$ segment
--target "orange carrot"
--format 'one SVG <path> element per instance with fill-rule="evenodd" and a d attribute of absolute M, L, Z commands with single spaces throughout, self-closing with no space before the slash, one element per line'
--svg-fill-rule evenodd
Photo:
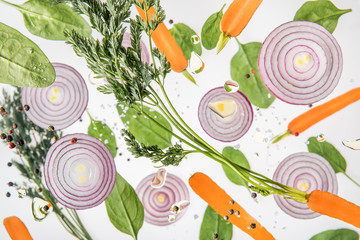
<path fill-rule="evenodd" d="M 236 37 L 242 32 L 259 6 L 263 0 L 234 0 L 224 14 L 222 19 L 220 23 L 220 29 L 222 33 L 220 36 L 217 46 L 217 52 L 219 53 L 225 46 L 228 41 L 229 41 L 230 37 Z"/>
<path fill-rule="evenodd" d="M 317 190 L 311 192 L 308 196 L 308 200 L 307 205 L 310 209 L 321 214 L 329 216 L 335 218 L 353 225 L 356 227 L 360 228 L 360 207 L 338 196 L 328 192 Z"/>
<path fill-rule="evenodd" d="M 12 240 L 33 240 L 33 239 L 30 234 L 24 223 L 17 217 L 15 216 L 10 216 L 12 217 L 8 217 L 3 220 L 3 223 L 8 233 Z"/>
<path fill-rule="evenodd" d="M 275 239 L 261 224 L 242 208 L 238 203 L 234 202 L 230 196 L 221 188 L 206 175 L 197 171 L 189 180 L 189 183 L 194 192 L 198 195 L 204 200 L 220 215 L 255 239 L 262 240 L 268 240 Z"/>
<path fill-rule="evenodd" d="M 339 96 L 323 104 L 313 108 L 310 110 L 300 115 L 294 119 L 289 123 L 287 132 L 279 136 L 274 139 L 273 143 L 277 142 L 282 139 L 282 138 L 291 134 L 296 136 L 303 132 L 318 122 L 333 114 L 338 111 L 360 99 L 360 87 L 351 90 L 342 95 Z"/>

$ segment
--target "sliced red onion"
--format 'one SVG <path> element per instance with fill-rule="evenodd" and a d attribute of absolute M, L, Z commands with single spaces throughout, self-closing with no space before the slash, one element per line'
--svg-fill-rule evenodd
<path fill-rule="evenodd" d="M 169 221 L 170 212 L 172 205 L 183 200 L 189 201 L 189 193 L 187 188 L 184 182 L 178 177 L 172 174 L 167 173 L 166 181 L 164 185 L 160 188 L 155 188 L 151 187 L 152 180 L 156 174 L 151 174 L 144 178 L 139 184 L 136 189 L 138 196 L 144 206 L 145 214 L 144 220 L 148 223 L 159 226 L 165 226 L 173 223 Z M 176 215 L 176 220 L 179 220 L 183 216 L 187 209 L 188 208 L 184 208 L 180 213 Z M 170 217 L 175 220 L 175 218 Z"/>
<path fill-rule="evenodd" d="M 211 90 L 204 95 L 200 102 L 198 110 L 198 117 L 201 125 L 203 129 L 208 135 L 217 140 L 224 142 L 229 142 L 237 140 L 243 136 L 247 132 L 251 125 L 253 120 L 253 112 L 252 107 L 249 101 L 245 95 L 239 91 L 231 93 L 226 91 L 223 87 L 219 87 Z M 223 118 L 218 115 L 211 110 L 208 105 L 212 102 L 218 102 L 220 101 L 234 101 L 236 104 L 236 109 L 233 115 L 227 118 Z"/>
<path fill-rule="evenodd" d="M 70 66 L 60 63 L 53 63 L 56 74 L 55 82 L 51 86 L 44 88 L 32 88 L 26 87 L 22 88 L 21 97 L 21 101 L 23 105 L 29 105 L 30 109 L 26 113 L 29 119 L 35 124 L 44 129 L 48 129 L 49 126 L 53 126 L 57 130 L 63 129 L 68 127 L 71 125 L 81 117 L 87 106 L 88 102 L 88 90 L 84 80 L 80 74 L 80 73 Z"/>
<path fill-rule="evenodd" d="M 283 184 L 309 193 L 315 190 L 320 190 L 330 192 L 337 195 L 338 185 L 335 173 L 329 162 L 322 157 L 314 153 L 305 152 L 301 152 L 290 155 L 281 162 L 274 173 L 273 180 Z M 311 219 L 320 216 L 320 214 L 312 211 L 307 207 L 306 203 L 303 203 L 292 200 L 282 198 L 277 195 L 273 195 L 278 206 L 287 214 L 295 218 L 304 219 Z"/>
<path fill-rule="evenodd" d="M 284 24 L 275 29 L 265 40 L 260 51 L 258 63 L 260 76 L 267 87 L 277 98 L 288 103 L 300 105 L 305 105 L 314 103 L 328 96 L 334 89 L 338 83 L 342 70 L 343 62 L 342 53 L 339 45 L 333 35 L 320 25 L 312 22 L 302 21 L 293 21 Z"/>
<path fill-rule="evenodd" d="M 116 178 L 116 170 L 114 161 L 111 153 L 105 145 L 98 139 L 89 135 L 77 133 L 64 136 L 55 142 L 48 150 L 44 164 L 44 175 L 46 184 L 50 191 L 59 203 L 71 209 L 76 209 L 80 210 L 94 207 L 100 204 L 107 198 L 114 186 Z"/>

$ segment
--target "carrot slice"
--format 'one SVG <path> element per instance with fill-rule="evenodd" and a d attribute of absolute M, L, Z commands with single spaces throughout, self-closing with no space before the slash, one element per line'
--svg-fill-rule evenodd
<path fill-rule="evenodd" d="M 261 224 L 248 213 L 237 203 L 221 188 L 213 181 L 206 175 L 200 172 L 196 172 L 189 180 L 189 183 L 194 192 L 198 195 L 204 200 L 219 214 L 233 224 L 248 234 L 255 239 L 264 240 L 268 240 L 275 239 Z"/>
<path fill-rule="evenodd" d="M 33 240 L 33 239 L 30 234 L 24 223 L 17 217 L 15 216 L 10 216 L 12 217 L 8 217 L 3 220 L 3 223 L 8 233 L 12 240 Z"/>
<path fill-rule="evenodd" d="M 308 199 L 307 206 L 312 210 L 321 214 L 329 216 L 335 218 L 353 225 L 356 227 L 360 228 L 360 206 L 350 202 L 338 196 L 328 192 L 318 190 L 314 190 L 309 194 Z"/>

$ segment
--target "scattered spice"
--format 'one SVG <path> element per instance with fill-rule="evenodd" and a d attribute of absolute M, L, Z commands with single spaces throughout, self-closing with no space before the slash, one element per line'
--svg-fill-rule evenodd
<path fill-rule="evenodd" d="M 45 212 L 46 210 L 46 213 L 49 209 L 49 206 L 47 205 L 46 204 L 43 208 Z"/>
<path fill-rule="evenodd" d="M 255 73 L 254 69 L 251 69 L 251 73 L 254 74 Z"/>
<path fill-rule="evenodd" d="M 235 201 L 234 200 L 230 200 L 230 205 L 234 205 Z"/>
<path fill-rule="evenodd" d="M 12 165 L 11 161 L 10 163 L 9 161 L 7 164 L 8 167 L 11 167 Z"/>
<path fill-rule="evenodd" d="M 35 174 L 39 174 L 40 170 L 39 172 L 39 169 L 35 169 L 34 172 Z"/>
<path fill-rule="evenodd" d="M 227 222 L 229 218 L 226 214 L 224 217 L 225 222 L 226 220 Z"/>
<path fill-rule="evenodd" d="M 48 130 L 50 131 L 54 131 L 55 130 L 54 126 L 50 125 L 49 127 L 48 125 Z"/>
<path fill-rule="evenodd" d="M 213 239 L 218 239 L 218 234 L 216 233 L 213 234 Z"/>
<path fill-rule="evenodd" d="M 77 142 L 77 138 L 72 138 L 71 141 L 72 144 L 75 144 Z"/>
<path fill-rule="evenodd" d="M 3 132 L 0 136 L 0 137 L 2 140 L 6 139 L 7 135 L 4 133 Z"/>
<path fill-rule="evenodd" d="M 10 197 L 11 196 L 10 192 L 7 192 L 6 195 L 6 197 Z"/>
<path fill-rule="evenodd" d="M 3 117 L 4 116 L 8 115 L 7 114 L 6 110 L 5 112 L 2 112 Z"/>
<path fill-rule="evenodd" d="M 23 146 L 24 144 L 24 140 L 22 139 L 20 139 L 15 143 L 19 146 Z"/>
<path fill-rule="evenodd" d="M 20 112 L 24 109 L 20 106 L 15 109 L 19 112 Z"/>
<path fill-rule="evenodd" d="M 253 229 L 257 228 L 256 227 L 256 224 L 255 223 L 251 223 L 250 227 Z"/>
<path fill-rule="evenodd" d="M 9 143 L 9 148 L 12 149 L 16 147 L 16 145 L 12 142 Z"/>
<path fill-rule="evenodd" d="M 0 107 L 0 112 L 2 112 L 0 113 L 5 112 L 5 109 L 2 107 Z"/>
<path fill-rule="evenodd" d="M 245 76 L 246 78 L 250 78 L 250 74 L 246 74 Z"/>
<path fill-rule="evenodd" d="M 254 198 L 258 197 L 257 196 L 257 193 L 253 192 L 252 194 L 251 192 L 251 197 Z"/>
<path fill-rule="evenodd" d="M 294 135 L 297 136 L 300 134 L 297 132 L 295 132 Z"/>
<path fill-rule="evenodd" d="M 26 105 L 23 106 L 23 108 L 25 111 L 29 111 L 30 107 L 30 106 L 26 104 Z"/>
<path fill-rule="evenodd" d="M 41 193 L 43 191 L 41 190 L 43 189 L 39 188 L 38 187 L 37 192 Z"/>
<path fill-rule="evenodd" d="M 53 136 L 51 140 L 52 145 L 54 143 L 59 139 L 55 136 Z"/>
<path fill-rule="evenodd" d="M 169 24 L 173 24 L 173 20 L 171 18 L 169 21 Z"/>
<path fill-rule="evenodd" d="M 9 136 L 10 135 L 14 132 L 13 131 L 11 128 L 8 132 Z"/>
<path fill-rule="evenodd" d="M 238 216 L 240 216 L 240 212 L 237 210 L 236 212 L 235 210 L 235 215 Z"/>
<path fill-rule="evenodd" d="M 231 208 L 228 212 L 229 216 L 230 215 L 234 214 L 234 210 L 232 209 Z"/>
<path fill-rule="evenodd" d="M 8 135 L 6 139 L 8 141 L 6 142 L 11 142 L 13 139 L 14 138 L 10 135 Z"/>
<path fill-rule="evenodd" d="M 17 124 L 15 123 L 13 123 L 13 129 L 16 129 L 17 128 Z"/>
<path fill-rule="evenodd" d="M 15 184 L 12 182 L 8 182 L 8 186 L 11 187 Z"/>

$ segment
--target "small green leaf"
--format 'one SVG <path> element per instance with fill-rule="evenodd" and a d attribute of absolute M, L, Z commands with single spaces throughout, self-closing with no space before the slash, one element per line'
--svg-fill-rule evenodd
<path fill-rule="evenodd" d="M 234 147 L 225 147 L 222 152 L 223 155 L 228 159 L 234 163 L 243 167 L 250 169 L 250 165 L 249 165 L 248 161 L 242 152 L 233 148 Z M 223 165 L 223 169 L 225 173 L 229 180 L 238 185 L 248 187 L 248 182 L 246 181 L 242 178 L 230 168 L 227 166 Z"/>
<path fill-rule="evenodd" d="M 116 138 L 112 131 L 106 124 L 99 121 L 94 120 L 89 113 L 88 114 L 90 118 L 90 124 L 88 128 L 88 134 L 101 140 L 107 147 L 110 151 L 113 157 L 115 157 L 117 153 L 117 149 Z"/>
<path fill-rule="evenodd" d="M 188 26 L 183 23 L 178 23 L 173 25 L 173 26 L 170 30 L 170 32 L 173 36 L 180 47 L 184 53 L 185 57 L 189 60 L 191 56 L 191 52 L 193 51 L 200 55 L 202 54 L 202 48 L 200 42 L 196 44 L 193 43 L 192 38 L 193 37 L 198 37 L 198 36 L 194 30 L 193 30 Z"/>
<path fill-rule="evenodd" d="M 221 33 L 220 28 L 220 23 L 223 16 L 223 8 L 225 7 L 225 3 L 220 11 L 213 14 L 206 20 L 202 28 L 201 33 L 201 40 L 202 44 L 206 49 L 210 50 L 215 48 L 216 46 Z"/>
<path fill-rule="evenodd" d="M 258 107 L 263 108 L 267 108 L 271 105 L 275 98 L 264 85 L 262 80 L 259 74 L 258 67 L 258 57 L 262 43 L 258 42 L 251 42 L 246 44 L 242 44 L 238 41 L 239 50 L 234 56 L 231 60 L 231 78 L 239 84 L 239 90 L 245 94 L 252 104 Z"/>
<path fill-rule="evenodd" d="M 155 111 L 151 110 L 147 107 L 144 107 L 144 111 L 152 117 L 156 119 L 159 123 L 166 127 L 170 132 L 163 129 L 142 115 L 138 115 L 138 113 L 134 109 L 125 107 L 122 105 L 118 104 L 117 107 L 118 112 L 124 125 L 128 127 L 129 131 L 135 136 L 136 140 L 149 146 L 153 145 L 157 145 L 159 148 L 163 149 L 167 147 L 172 146 L 171 140 L 172 136 L 172 129 L 170 123 L 159 113 Z"/>
<path fill-rule="evenodd" d="M 359 234 L 356 232 L 352 230 L 348 229 L 339 229 L 335 230 L 330 230 L 322 232 L 312 237 L 310 240 L 359 240 Z"/>
<path fill-rule="evenodd" d="M 316 137 L 312 137 L 308 139 L 308 143 L 307 147 L 309 152 L 315 153 L 325 158 L 330 164 L 333 168 L 336 173 L 345 173 L 346 171 L 347 164 L 345 159 L 344 158 L 341 154 L 333 145 L 326 141 L 322 142 L 317 141 Z"/>
<path fill-rule="evenodd" d="M 298 20 L 311 21 L 319 24 L 326 28 L 330 33 L 333 33 L 337 25 L 339 17 L 344 14 L 352 11 L 351 9 L 347 9 L 343 10 L 337 8 L 331 1 L 327 0 L 319 0 L 315 1 L 309 1 L 303 4 L 300 8 L 296 13 L 294 20 Z"/>
<path fill-rule="evenodd" d="M 209 206 L 208 206 L 205 212 L 202 223 L 200 231 L 200 240 L 206 240 L 215 239 L 213 234 L 217 234 L 218 237 L 216 239 L 230 240 L 232 239 L 232 235 L 233 229 L 232 225 L 230 222 L 226 221 L 216 212 Z"/>
<path fill-rule="evenodd" d="M 29 39 L 16 30 L 0 22 L 0 83 L 10 84 L 12 85 L 24 87 L 46 87 L 52 84 L 55 79 L 55 71 L 49 60 L 37 45 Z"/>
<path fill-rule="evenodd" d="M 112 224 L 120 231 L 131 236 L 135 239 L 137 239 L 138 230 L 139 231 L 143 224 L 144 218 L 144 208 L 135 191 L 118 173 L 115 185 L 110 195 L 105 201 L 106 208 L 108 216 Z"/>

